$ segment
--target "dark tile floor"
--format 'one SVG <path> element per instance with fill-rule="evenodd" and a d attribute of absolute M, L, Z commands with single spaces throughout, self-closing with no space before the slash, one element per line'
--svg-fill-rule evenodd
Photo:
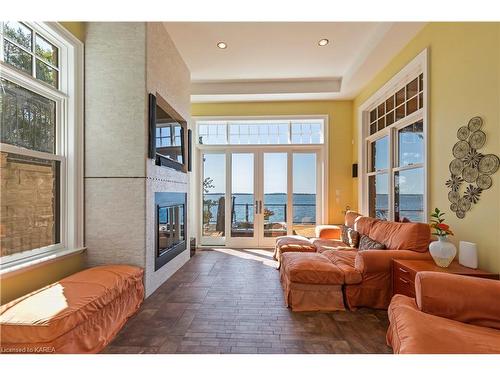
<path fill-rule="evenodd" d="M 264 250 L 247 250 L 216 249 L 200 251 L 145 301 L 138 313 L 130 319 L 122 330 L 103 353 L 391 353 L 385 342 L 385 335 L 388 324 L 386 311 L 363 309 L 354 312 L 312 313 L 294 313 L 285 307 L 276 264 L 272 259 L 272 252 Z"/>

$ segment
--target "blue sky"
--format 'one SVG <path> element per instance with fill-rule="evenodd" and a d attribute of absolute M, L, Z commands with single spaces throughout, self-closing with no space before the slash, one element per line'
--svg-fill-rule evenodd
<path fill-rule="evenodd" d="M 266 153 L 264 156 L 264 190 L 266 194 L 273 193 L 285 193 L 287 184 L 287 153 Z M 316 171 L 315 164 L 316 155 L 308 153 L 297 153 L 293 155 L 293 179 L 294 193 L 305 193 L 314 194 L 316 191 Z M 233 176 L 232 180 L 233 192 L 238 193 L 253 193 L 254 180 L 253 167 L 253 154 L 233 154 L 232 168 Z M 225 154 L 205 154 L 204 173 L 204 177 L 212 177 L 214 188 L 209 190 L 212 193 L 220 193 L 225 191 Z"/>

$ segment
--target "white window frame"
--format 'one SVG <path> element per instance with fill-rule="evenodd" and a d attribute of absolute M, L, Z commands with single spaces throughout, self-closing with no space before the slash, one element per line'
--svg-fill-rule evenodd
<path fill-rule="evenodd" d="M 424 179 L 423 220 L 428 222 L 428 203 L 429 199 L 428 178 L 429 165 L 428 150 L 429 95 L 428 52 L 427 47 L 360 106 L 358 110 L 358 167 L 360 174 L 358 181 L 358 211 L 365 215 L 369 215 L 369 194 L 368 177 L 383 171 L 370 172 L 370 143 L 387 135 L 389 142 L 389 162 L 388 169 L 384 170 L 388 175 L 389 180 L 388 187 L 389 196 L 388 201 L 389 210 L 388 215 L 388 220 L 394 220 L 394 172 L 422 167 L 424 168 Z M 370 121 L 369 117 L 370 111 L 387 98 L 394 94 L 423 72 L 423 107 L 388 126 L 382 130 L 370 135 Z M 397 167 L 397 132 L 401 129 L 418 121 L 423 120 L 424 148 L 424 162 L 402 167 Z"/>
<path fill-rule="evenodd" d="M 195 123 L 196 137 L 195 141 L 197 145 L 201 147 L 224 146 L 230 147 L 235 146 L 282 146 L 297 145 L 301 146 L 305 145 L 318 146 L 324 145 L 327 140 L 325 133 L 327 128 L 323 115 L 317 115 L 313 116 L 271 116 L 267 117 L 263 116 L 241 117 L 198 117 Z M 242 126 L 241 122 L 252 121 L 248 126 L 255 126 L 261 124 L 267 124 L 273 121 L 277 121 L 282 124 L 287 122 L 287 143 L 230 143 L 231 136 L 230 129 L 231 122 Z M 313 121 L 318 120 L 322 120 L 320 135 L 320 142 L 314 143 L 296 143 L 292 142 L 292 126 L 296 123 L 300 124 L 309 120 Z M 226 130 L 225 135 L 225 143 L 211 144 L 199 144 L 199 134 L 198 130 L 200 125 L 217 127 L 215 136 L 223 135 L 219 131 L 218 125 L 224 125 Z M 261 136 L 259 128 L 256 135 Z M 241 135 L 240 131 L 237 135 Z M 252 135 L 249 131 L 248 135 Z M 301 137 L 304 133 L 300 133 Z M 280 135 L 279 130 L 277 135 Z M 268 131 L 268 136 L 270 135 Z"/>
<path fill-rule="evenodd" d="M 33 76 L 18 70 L 3 61 L 3 35 L 0 35 L 0 76 L 5 79 L 24 88 L 56 102 L 56 149 L 54 154 L 31 150 L 12 145 L 0 143 L 0 151 L 44 159 L 60 161 L 60 243 L 40 248 L 29 250 L 6 256 L 0 258 L 0 274 L 4 274 L 39 263 L 70 254 L 83 251 L 84 247 L 83 232 L 83 110 L 83 68 L 84 44 L 59 24 L 55 22 L 22 22 L 59 48 L 59 90 Z"/>
<path fill-rule="evenodd" d="M 256 148 L 262 149 L 266 152 L 284 152 L 289 151 L 296 153 L 311 151 L 317 152 L 317 184 L 319 192 L 316 202 L 316 209 L 317 225 L 329 223 L 328 197 L 329 165 L 330 161 L 328 135 L 329 115 L 289 115 L 273 116 L 193 116 L 191 127 L 195 141 L 193 157 L 196 166 L 190 180 L 191 186 L 191 195 L 195 200 L 192 205 L 197 208 L 192 216 L 193 227 L 197 229 L 195 236 L 198 244 L 202 243 L 202 228 L 202 222 L 201 217 L 203 197 L 202 185 L 203 181 L 202 158 L 202 153 L 226 153 L 226 170 L 231 171 L 230 152 L 253 152 Z M 248 121 L 250 120 L 261 121 L 277 120 L 290 121 L 288 144 L 198 144 L 198 122 L 215 122 Z M 291 135 L 290 128 L 292 121 L 309 120 L 323 120 L 322 135 L 322 143 L 310 144 L 292 144 L 290 139 Z M 226 172 L 226 191 L 230 190 L 231 175 Z M 288 160 L 288 178 L 291 179 L 291 156 Z M 215 243 L 206 247 L 223 244 L 224 239 L 219 243 Z M 226 234 L 230 224 L 226 221 Z M 287 216 L 291 217 L 291 205 Z M 226 133 L 229 140 L 229 128 Z M 287 192 L 291 196 L 291 189 Z"/>

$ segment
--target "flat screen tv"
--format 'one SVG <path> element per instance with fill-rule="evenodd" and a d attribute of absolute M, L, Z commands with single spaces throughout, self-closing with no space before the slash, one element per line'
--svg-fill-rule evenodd
<path fill-rule="evenodd" d="M 187 122 L 158 94 L 149 94 L 149 158 L 154 159 L 156 164 L 160 166 L 170 167 L 183 172 L 187 172 L 186 144 Z"/>

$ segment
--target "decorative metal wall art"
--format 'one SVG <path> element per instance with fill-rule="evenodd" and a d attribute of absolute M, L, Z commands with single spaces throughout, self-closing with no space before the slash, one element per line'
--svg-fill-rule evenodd
<path fill-rule="evenodd" d="M 445 184 L 450 190 L 448 198 L 451 203 L 450 209 L 454 212 L 458 218 L 462 219 L 471 208 L 473 204 L 477 204 L 483 191 L 489 189 L 492 185 L 492 180 L 491 175 L 495 173 L 500 167 L 500 159 L 497 155 L 491 154 L 483 154 L 477 151 L 486 144 L 486 134 L 481 129 L 483 125 L 483 121 L 481 117 L 477 116 L 470 119 L 467 126 L 463 126 L 458 129 L 457 134 L 458 142 L 452 147 L 452 153 L 455 159 L 450 162 L 449 167 L 451 175 Z M 461 190 L 462 185 L 466 185 L 462 197 Z"/>

